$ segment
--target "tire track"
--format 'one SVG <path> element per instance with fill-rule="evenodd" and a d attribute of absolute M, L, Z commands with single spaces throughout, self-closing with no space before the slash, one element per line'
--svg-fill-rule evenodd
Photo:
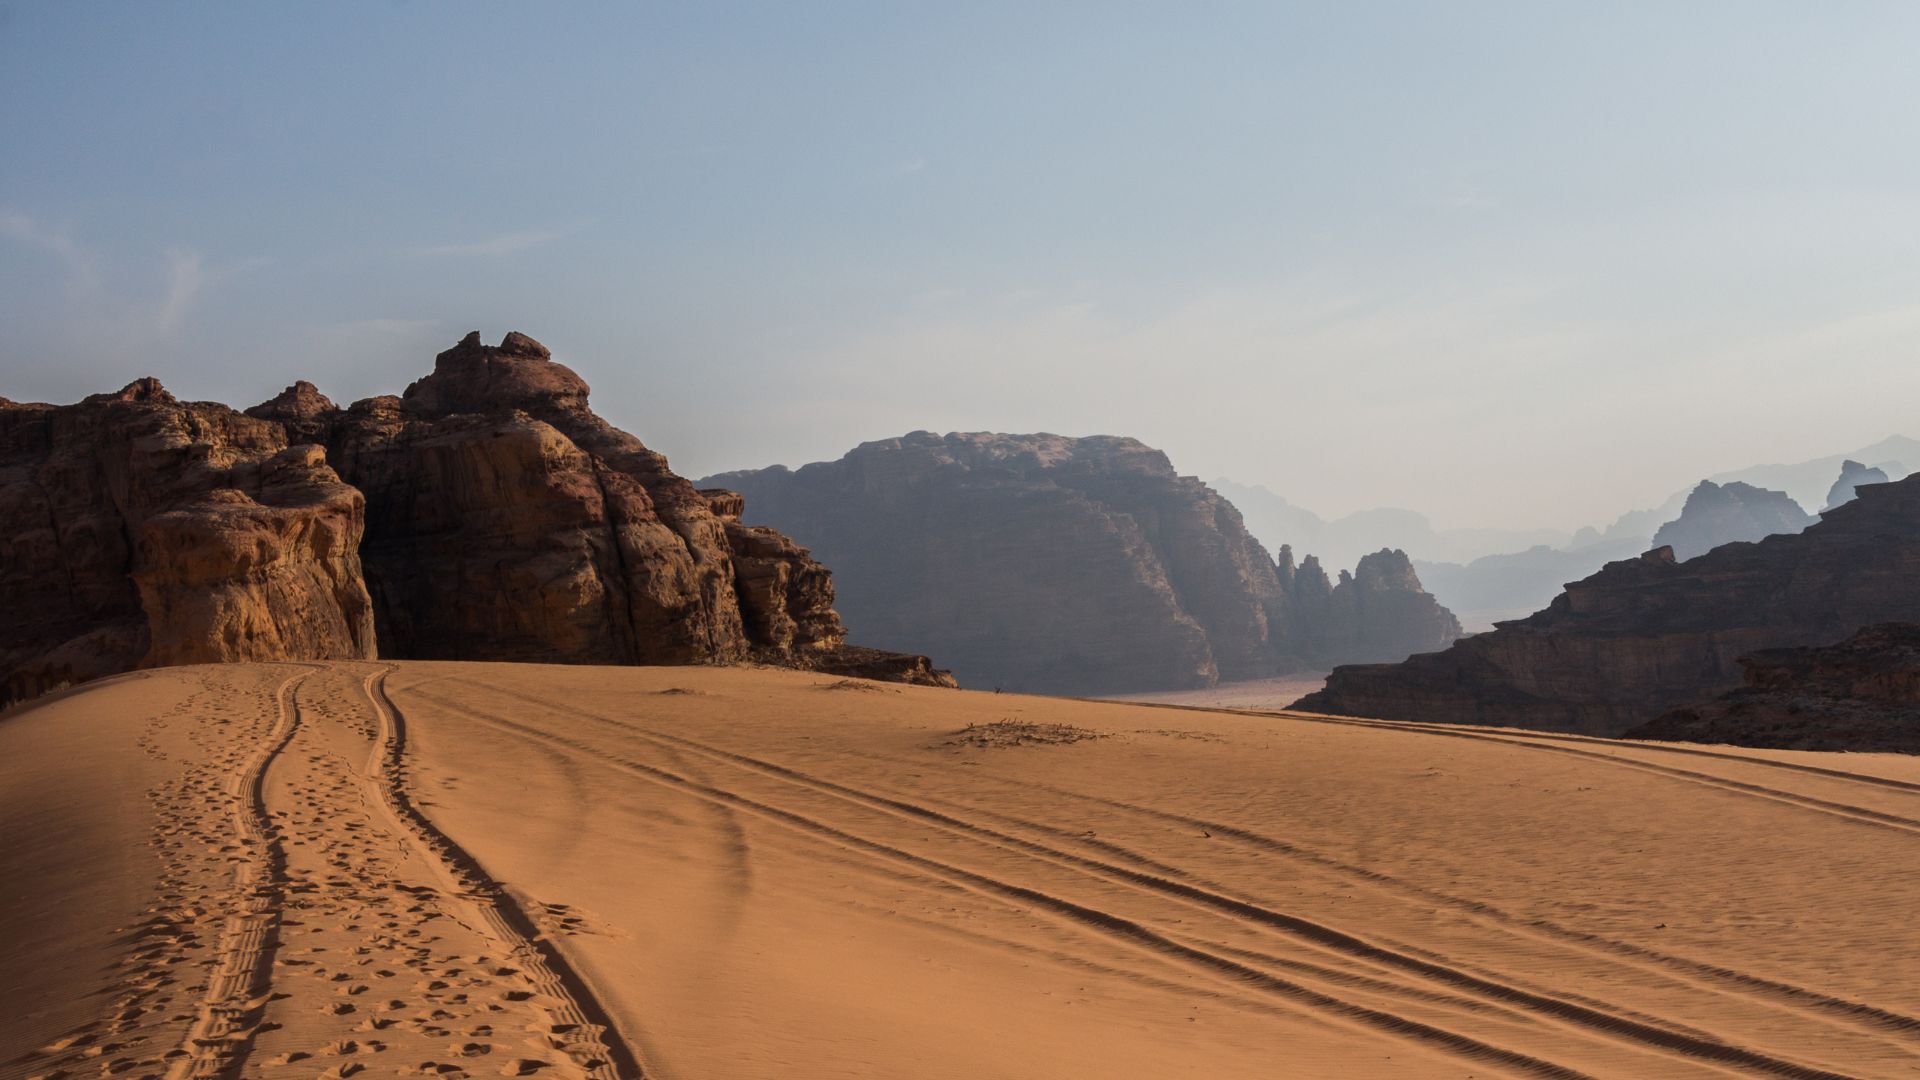
<path fill-rule="evenodd" d="M 1523 729 L 1490 729 L 1477 725 L 1462 725 L 1473 730 L 1504 738 L 1576 743 L 1666 754 L 1724 760 L 1740 764 L 1813 775 L 1824 778 L 1920 794 L 1920 783 L 1762 757 L 1754 757 L 1690 746 L 1671 745 L 1643 740 L 1609 739 L 1564 733 L 1534 731 Z M 1371 725 L 1409 726 L 1424 730 L 1447 727 L 1433 722 L 1415 721 L 1386 721 L 1355 717 L 1332 717 L 1322 714 L 1281 711 L 1226 710 L 1238 713 L 1292 719 L 1327 719 L 1370 721 Z"/>
<path fill-rule="evenodd" d="M 724 804 L 839 846 L 910 866 L 984 895 L 1012 900 L 1098 932 L 1145 952 L 1305 1006 L 1335 1018 L 1418 1041 L 1482 1062 L 1538 1076 L 1568 1078 L 1586 1075 L 1566 1066 L 1370 1006 L 1356 1004 L 1165 935 L 1131 919 L 860 836 L 830 824 L 573 739 L 475 709 L 471 705 L 433 699 L 464 716 L 533 742 L 565 747 L 601 765 L 641 777 L 671 789 Z M 1841 1074 L 1805 1069 L 1784 1075 L 1828 1080 L 1844 1080 Z"/>
<path fill-rule="evenodd" d="M 1920 820 L 1751 783 L 1609 753 L 1552 745 L 1544 742 L 1503 736 L 1476 730 L 1455 730 L 1445 727 L 1406 722 L 1377 721 L 1300 713 L 1296 714 L 1250 714 L 1315 723 L 1408 732 L 1500 744 L 1528 750 L 1570 755 L 1639 771 L 1802 808 L 1859 824 L 1920 836 Z"/>
<path fill-rule="evenodd" d="M 167 1074 L 170 1080 L 215 1080 L 237 1076 L 249 1053 L 271 980 L 271 963 L 284 909 L 285 854 L 264 803 L 263 782 L 267 769 L 292 738 L 300 722 L 298 707 L 292 700 L 292 689 L 314 672 L 310 670 L 290 676 L 275 689 L 276 719 L 267 739 L 229 775 L 225 789 L 230 798 L 235 842 L 245 855 L 234 859 L 234 894 L 216 946 L 217 963 L 181 1050 Z"/>
<path fill-rule="evenodd" d="M 1189 883 L 1063 851 L 910 802 L 846 786 L 787 767 L 678 736 L 652 731 L 565 705 L 496 689 L 495 693 L 593 722 L 666 746 L 692 751 L 739 767 L 889 813 L 976 838 L 990 844 L 1157 893 L 1288 934 L 1339 955 L 1406 972 L 1610 1036 L 1718 1064 L 1732 1064 L 1751 1071 L 1792 1078 L 1834 1078 L 1842 1075 L 1779 1059 L 1727 1042 L 1669 1028 L 1491 980 L 1382 946 L 1321 923 L 1268 908 Z M 444 699 L 433 698 L 443 705 L 454 705 Z"/>
<path fill-rule="evenodd" d="M 541 1007 L 550 1019 L 548 1035 L 592 1080 L 639 1080 L 645 1075 L 640 1060 L 588 983 L 566 960 L 507 891 L 472 855 L 432 824 L 414 804 L 406 778 L 406 721 L 384 688 L 392 667 L 367 675 L 360 688 L 377 716 L 379 735 L 365 769 L 383 807 L 419 857 L 447 883 L 450 893 L 467 901 L 476 912 L 486 933 L 519 962 L 521 973 L 542 996 Z"/>
<path fill-rule="evenodd" d="M 1912 1039 L 1920 1030 L 1920 1018 L 1792 984 L 1564 926 L 1545 919 L 1522 918 L 1486 902 L 1450 894 L 1364 867 L 1351 864 L 1299 845 L 1224 822 L 1148 807 L 1033 781 L 1017 781 L 986 775 L 979 777 L 1015 789 L 1034 789 L 1185 828 L 1210 832 L 1214 836 L 1336 873 L 1360 884 L 1457 910 L 1484 920 L 1514 934 L 1613 955 L 1680 977 L 1708 992 L 1727 993 L 1736 990 L 1769 999 L 1774 1007 L 1823 1014 L 1821 1018 Z M 919 763 L 883 755 L 859 754 L 870 759 L 894 765 L 914 765 Z"/>

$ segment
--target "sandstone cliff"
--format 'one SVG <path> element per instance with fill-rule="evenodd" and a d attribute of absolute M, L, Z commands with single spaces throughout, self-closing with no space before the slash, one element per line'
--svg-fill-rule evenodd
<path fill-rule="evenodd" d="M 334 473 L 318 445 L 290 445 L 282 427 L 211 403 L 180 403 L 154 379 L 142 379 L 113 394 L 100 394 L 70 406 L 6 404 L 0 414 L 0 554 L 0 705 L 105 674 L 167 664 L 289 658 L 357 659 L 374 655 L 375 635 L 358 553 L 365 517 L 364 499 Z"/>
<path fill-rule="evenodd" d="M 1832 642 L 1871 622 L 1920 621 L 1920 476 L 1896 483 L 1863 487 L 1855 501 L 1834 509 L 1802 533 L 1771 536 L 1757 543 L 1732 543 L 1682 563 L 1666 547 L 1616 563 L 1569 587 L 1542 612 L 1461 641 L 1443 653 L 1415 657 L 1401 664 L 1346 667 L 1335 670 L 1324 690 L 1295 703 L 1300 709 L 1361 716 L 1524 727 L 1617 736 L 1665 711 L 1732 689 L 1740 683 L 1739 657 L 1760 649 Z"/>
<path fill-rule="evenodd" d="M 1765 650 L 1739 658 L 1747 684 L 1710 702 L 1669 711 L 1649 723 L 1626 732 L 1627 737 L 1805 750 L 1920 753 L 1920 624 L 1888 623 L 1866 627 L 1844 641 L 1833 645 Z"/>
<path fill-rule="evenodd" d="M 470 334 L 400 397 L 372 397 L 343 410 L 305 381 L 242 414 L 220 405 L 179 403 L 150 379 L 73 406 L 0 405 L 0 510 L 30 526 L 0 540 L 0 602 L 25 615 L 0 628 L 0 672 L 6 700 L 137 666 L 212 660 L 389 657 L 589 663 L 717 663 L 749 661 L 952 685 L 923 658 L 845 647 L 828 570 L 780 533 L 742 524 L 738 496 L 697 490 L 655 453 L 590 411 L 587 384 L 530 338 L 515 332 L 494 348 Z"/>
<path fill-rule="evenodd" d="M 1723 485 L 1703 480 L 1689 495 L 1679 517 L 1663 525 L 1653 537 L 1653 547 L 1671 547 L 1677 560 L 1685 561 L 1727 543 L 1758 540 L 1771 535 L 1797 533 L 1816 520 L 1784 493 L 1760 488 L 1735 481 Z"/>
<path fill-rule="evenodd" d="M 1343 659 L 1408 655 L 1399 648 L 1442 648 L 1458 632 L 1419 587 L 1403 557 L 1376 559 L 1359 579 L 1334 588 L 1311 556 L 1296 569 L 1288 550 L 1277 565 L 1247 531 L 1236 508 L 1197 479 L 1179 476 L 1163 453 L 1127 438 L 919 433 L 861 445 L 838 461 L 727 474 L 706 480 L 745 493 L 748 516 L 792 534 L 836 568 L 841 610 L 860 633 L 941 657 L 970 684 L 1063 693 L 1113 693 L 1202 686 L 1221 680 L 1257 678 Z M 1409 587 L 1419 599 L 1400 602 Z"/>

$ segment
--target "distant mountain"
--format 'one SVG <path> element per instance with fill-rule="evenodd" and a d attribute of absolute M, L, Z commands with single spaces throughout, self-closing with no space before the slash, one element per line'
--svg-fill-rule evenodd
<path fill-rule="evenodd" d="M 1375 508 L 1327 520 L 1260 485 L 1246 485 L 1222 478 L 1211 485 L 1240 509 L 1248 528 L 1270 551 L 1285 545 L 1318 554 L 1329 566 L 1354 566 L 1362 556 L 1384 549 L 1403 549 L 1416 561 L 1463 562 L 1487 555 L 1540 545 L 1559 546 L 1569 543 L 1569 533 L 1553 529 L 1435 529 L 1425 514 L 1401 508 Z"/>
<path fill-rule="evenodd" d="M 1653 547 L 1671 546 L 1676 560 L 1686 561 L 1727 543 L 1759 540 L 1767 536 L 1798 533 L 1817 520 L 1784 492 L 1765 489 L 1737 481 L 1719 484 L 1709 480 L 1701 482 L 1689 495 L 1679 517 L 1661 527 L 1653 537 Z"/>
<path fill-rule="evenodd" d="M 1866 466 L 1854 460 L 1848 460 L 1843 463 L 1840 475 L 1828 492 L 1824 509 L 1831 509 L 1850 501 L 1856 496 L 1856 490 L 1861 484 L 1882 483 L 1888 482 L 1891 478 L 1884 468 Z"/>
<path fill-rule="evenodd" d="M 1677 561 L 1664 549 L 1609 564 L 1530 617 L 1462 640 L 1446 652 L 1418 655 L 1400 664 L 1341 667 L 1332 672 L 1324 690 L 1296 703 L 1297 708 L 1349 716 L 1532 728 L 1616 736 L 1677 707 L 1690 706 L 1742 685 L 1740 658 L 1764 649 L 1831 644 L 1872 623 L 1920 621 L 1920 577 L 1910 571 L 1920 558 L 1920 475 L 1899 482 L 1863 487 L 1856 499 L 1829 512 L 1802 532 L 1722 546 L 1690 561 Z"/>
<path fill-rule="evenodd" d="M 1909 475 L 1920 462 L 1920 441 L 1906 436 L 1895 435 L 1863 448 L 1792 464 L 1777 464 L 1753 466 L 1708 477 L 1717 483 L 1742 482 L 1759 487 L 1783 491 L 1803 506 L 1826 506 L 1825 497 L 1835 476 L 1840 474 L 1846 461 L 1850 460 L 1881 468 L 1890 480 L 1897 480 Z"/>
<path fill-rule="evenodd" d="M 1194 477 L 1179 475 L 1165 454 L 1128 437 L 916 432 L 859 445 L 837 461 L 719 474 L 702 482 L 744 494 L 747 515 L 756 523 L 782 523 L 835 570 L 836 608 L 859 632 L 939 645 L 939 654 L 968 684 L 1053 693 L 1106 694 L 1206 686 L 1220 680 L 1256 679 L 1368 658 L 1393 658 L 1443 647 L 1459 635 L 1458 623 L 1423 590 L 1404 552 L 1376 550 L 1331 581 L 1320 560 L 1282 547 L 1276 561 L 1249 532 L 1234 505 Z"/>
<path fill-rule="evenodd" d="M 1583 547 L 1562 549 L 1541 544 L 1524 551 L 1484 556 L 1465 564 L 1446 562 L 1415 562 L 1415 568 L 1426 589 L 1458 616 L 1466 633 L 1486 631 L 1497 622 L 1523 617 L 1545 606 L 1568 583 L 1586 578 L 1610 561 L 1631 557 L 1648 548 L 1648 537 L 1643 535 L 1598 539 Z"/>

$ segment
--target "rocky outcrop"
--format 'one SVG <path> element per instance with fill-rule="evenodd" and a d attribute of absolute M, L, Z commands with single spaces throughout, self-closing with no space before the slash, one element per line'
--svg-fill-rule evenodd
<path fill-rule="evenodd" d="M 738 496 L 696 490 L 657 454 L 591 412 L 586 382 L 518 332 L 491 348 L 470 334 L 402 395 L 369 398 L 343 410 L 305 381 L 242 414 L 220 405 L 178 403 L 151 379 L 73 406 L 0 406 L 0 510 L 29 526 L 0 539 L 0 601 L 23 615 L 0 627 L 0 673 L 8 700 L 136 666 L 203 661 L 383 657 L 593 663 L 716 663 L 751 661 L 943 684 L 926 658 L 846 649 L 828 570 L 776 531 L 741 524 Z"/>
<path fill-rule="evenodd" d="M 1400 659 L 1446 646 L 1462 635 L 1458 619 L 1424 590 L 1407 553 L 1396 549 L 1385 549 L 1362 557 L 1353 573 L 1341 572 L 1340 581 L 1330 592 L 1322 640 L 1311 654 L 1350 663 Z M 1311 632 L 1314 624 L 1303 620 L 1295 620 L 1300 633 Z"/>
<path fill-rule="evenodd" d="M 1654 547 L 1671 547 L 1677 560 L 1685 561 L 1728 543 L 1759 540 L 1770 535 L 1798 533 L 1816 520 L 1784 493 L 1755 487 L 1738 481 L 1722 485 L 1703 480 L 1689 495 L 1679 517 L 1662 526 L 1652 538 Z"/>
<path fill-rule="evenodd" d="M 1804 750 L 1920 753 L 1920 624 L 1888 623 L 1865 627 L 1847 639 L 1834 645 L 1765 650 L 1740 658 L 1746 685 L 1713 701 L 1668 711 L 1649 723 L 1626 732 L 1626 737 Z"/>
<path fill-rule="evenodd" d="M 497 346 L 485 346 L 475 333 L 437 357 L 433 373 L 409 386 L 402 396 L 369 399 L 318 418 L 341 474 L 368 495 L 368 529 L 363 555 L 383 651 L 399 657 L 592 663 L 705 663 L 753 660 L 810 667 L 844 644 L 829 572 L 785 536 L 740 524 L 738 499 L 700 491 L 670 470 L 667 459 L 591 412 L 586 382 L 524 334 L 511 333 Z M 313 398 L 294 387 L 293 411 L 304 416 Z"/>
<path fill-rule="evenodd" d="M 0 519 L 9 522 L 0 542 L 0 705 L 105 674 L 167 664 L 297 658 L 339 659 L 372 657 L 376 640 L 358 554 L 365 518 L 365 500 L 331 470 L 320 446 L 290 445 L 283 427 L 211 403 L 180 403 L 154 379 L 142 379 L 113 394 L 95 395 L 74 406 L 12 405 L 0 409 Z"/>
<path fill-rule="evenodd" d="M 1868 466 L 1850 459 L 1843 462 L 1840 474 L 1827 494 L 1825 509 L 1830 510 L 1853 500 L 1858 487 L 1864 484 L 1886 483 L 1889 479 L 1888 474 L 1881 468 Z"/>
<path fill-rule="evenodd" d="M 702 481 L 744 493 L 749 517 L 793 536 L 835 567 L 840 609 L 861 634 L 939 656 L 968 684 L 1060 693 L 1110 693 L 1204 686 L 1219 680 L 1258 678 L 1323 663 L 1327 657 L 1395 656 L 1401 639 L 1436 649 L 1450 640 L 1442 623 L 1385 630 L 1397 617 L 1431 615 L 1388 598 L 1412 577 L 1385 560 L 1366 579 L 1335 590 L 1311 556 L 1296 568 L 1288 550 L 1277 564 L 1248 533 L 1236 508 L 1203 483 L 1177 474 L 1164 454 L 1126 437 L 919 433 L 861 445 L 836 462 L 725 474 Z M 1343 621 L 1333 623 L 1336 593 Z"/>
<path fill-rule="evenodd" d="M 1682 563 L 1666 548 L 1608 565 L 1597 574 L 1567 587 L 1544 611 L 1459 642 L 1443 653 L 1414 657 L 1401 664 L 1345 667 L 1334 670 L 1325 689 L 1296 703 L 1296 708 L 1339 714 L 1618 735 L 1669 710 L 1733 689 L 1742 681 L 1738 658 L 1761 649 L 1832 642 L 1869 623 L 1920 620 L 1920 476 L 1895 483 L 1862 487 L 1856 500 L 1835 509 L 1803 532 L 1724 546 Z"/>

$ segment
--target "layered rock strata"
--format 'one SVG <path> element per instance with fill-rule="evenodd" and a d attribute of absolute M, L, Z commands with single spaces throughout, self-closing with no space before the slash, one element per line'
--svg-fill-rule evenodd
<path fill-rule="evenodd" d="M 1615 736 L 1674 708 L 1701 701 L 1741 685 L 1740 657 L 1762 649 L 1833 642 L 1872 622 L 1920 621 L 1920 475 L 1897 483 L 1863 486 L 1854 501 L 1836 508 L 1802 533 L 1771 536 L 1756 543 L 1731 543 L 1683 563 L 1667 548 L 1609 564 L 1593 576 L 1568 586 L 1545 610 L 1457 643 L 1445 652 L 1414 657 L 1400 664 L 1336 668 L 1324 689 L 1295 703 L 1300 709 L 1357 716 L 1520 727 Z"/>
<path fill-rule="evenodd" d="M 861 445 L 838 461 L 725 474 L 702 481 L 745 493 L 748 516 L 804 542 L 835 568 L 840 610 L 861 634 L 939 656 L 970 685 L 1060 693 L 1117 693 L 1210 685 L 1215 681 L 1259 678 L 1342 660 L 1406 656 L 1400 649 L 1443 648 L 1459 631 L 1420 589 L 1404 556 L 1374 556 L 1361 574 L 1334 587 L 1311 556 L 1296 568 L 1288 550 L 1277 564 L 1252 537 L 1234 506 L 1196 478 L 1180 476 L 1161 452 L 1128 438 L 916 433 Z"/>

